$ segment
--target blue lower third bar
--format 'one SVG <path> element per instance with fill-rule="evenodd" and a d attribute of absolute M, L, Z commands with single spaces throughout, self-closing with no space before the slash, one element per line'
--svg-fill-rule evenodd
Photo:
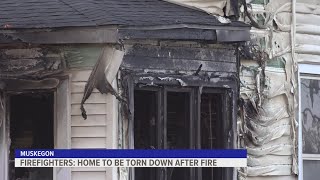
<path fill-rule="evenodd" d="M 16 149 L 15 152 L 15 157 L 18 158 L 247 158 L 247 151 L 244 149 L 239 149 L 217 150 L 150 150 L 114 149 Z"/>

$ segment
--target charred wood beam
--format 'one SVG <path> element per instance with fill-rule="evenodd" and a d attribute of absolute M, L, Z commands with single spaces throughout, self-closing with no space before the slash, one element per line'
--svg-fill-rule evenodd
<path fill-rule="evenodd" d="M 135 57 L 138 59 L 147 57 L 154 58 L 160 58 L 169 60 L 171 59 L 194 60 L 205 61 L 228 62 L 232 63 L 236 62 L 235 52 L 236 48 L 234 47 L 229 47 L 225 46 L 225 48 L 220 48 L 198 47 L 192 47 L 194 48 L 186 47 L 180 47 L 158 46 L 151 46 L 139 45 L 135 44 L 132 48 L 126 50 L 126 58 L 131 58 Z"/>
<path fill-rule="evenodd" d="M 210 77 L 198 75 L 198 76 L 191 75 L 193 76 L 170 75 L 150 74 L 134 74 L 136 75 L 132 75 L 134 83 L 141 87 L 146 86 L 160 86 L 164 85 L 179 86 L 183 87 L 184 86 L 192 86 L 203 87 L 203 86 L 216 88 L 229 89 L 237 89 L 237 83 L 233 76 L 227 77 Z"/>
<path fill-rule="evenodd" d="M 27 79 L 25 78 L 36 79 L 42 79 L 49 76 L 61 73 L 66 67 L 64 60 L 59 51 L 56 52 L 54 49 L 36 48 L 26 48 L 22 49 L 0 49 L 0 78 L 22 78 Z"/>
<path fill-rule="evenodd" d="M 96 43 L 117 43 L 118 41 L 117 28 L 106 28 L 102 27 L 98 28 L 81 28 L 75 28 L 53 29 L 28 31 L 11 32 L 7 33 L 3 32 L 1 34 L 15 41 L 26 43 L 39 44 L 63 44 Z M 0 41 L 0 44 L 7 43 L 5 39 L 2 41 Z"/>
<path fill-rule="evenodd" d="M 182 40 L 203 40 L 216 42 L 217 36 L 216 38 L 216 33 L 214 30 L 194 29 L 183 28 L 181 29 L 171 29 L 151 30 L 146 30 L 126 29 L 121 29 L 119 30 L 120 38 L 125 40 L 128 39 L 161 39 Z"/>
<path fill-rule="evenodd" d="M 119 29 L 119 37 L 124 40 L 129 39 L 158 39 L 169 40 L 167 39 L 174 40 L 195 40 L 200 41 L 223 42 L 241 42 L 250 40 L 250 27 L 247 27 L 243 29 L 230 29 L 226 28 L 210 29 L 183 28 L 163 29 Z"/>
<path fill-rule="evenodd" d="M 178 40 L 187 40 L 208 41 L 217 42 L 217 36 L 218 30 L 233 36 L 228 39 L 227 36 L 220 40 L 219 42 L 231 42 L 248 41 L 247 36 L 240 36 L 249 33 L 250 27 L 244 26 L 245 27 L 229 26 L 191 25 L 185 24 L 180 25 L 169 25 L 158 27 L 159 26 L 145 27 L 83 27 L 71 28 L 49 29 L 38 29 L 20 30 L 0 31 L 0 44 L 24 43 L 29 44 L 63 44 L 106 43 L 114 44 L 127 39 L 160 39 L 167 40 L 165 39 Z M 238 35 L 233 35 L 235 33 Z"/>
<path fill-rule="evenodd" d="M 190 60 L 176 59 L 158 58 L 144 57 L 126 56 L 124 61 L 122 65 L 124 68 L 131 69 L 139 68 L 142 69 L 161 69 L 172 70 L 189 71 L 196 72 L 199 66 L 202 65 L 202 70 L 205 71 L 210 71 L 231 72 L 235 72 L 237 71 L 235 63 L 222 62 L 208 61 Z"/>
<path fill-rule="evenodd" d="M 48 79 L 39 80 L 35 80 L 17 79 L 1 79 L 0 82 L 1 90 L 10 91 L 20 91 L 31 90 L 48 89 L 52 89 L 56 88 L 59 84 L 59 79 L 55 78 L 46 78 Z"/>
<path fill-rule="evenodd" d="M 0 34 L 0 43 L 3 44 L 14 44 L 19 43 L 17 44 L 22 43 L 20 40 L 12 38 L 11 36 L 8 36 L 4 34 Z"/>

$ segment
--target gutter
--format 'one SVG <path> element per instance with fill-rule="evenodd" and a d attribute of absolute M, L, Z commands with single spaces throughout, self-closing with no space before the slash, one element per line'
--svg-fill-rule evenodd
<path fill-rule="evenodd" d="M 179 40 L 201 40 L 217 42 L 242 42 L 250 40 L 250 31 L 251 27 L 243 23 L 243 26 L 211 26 L 207 25 L 187 24 L 170 25 L 160 26 L 151 26 L 137 27 L 133 26 L 125 27 L 119 27 L 119 33 L 120 39 L 124 40 L 135 39 L 144 39 Z"/>

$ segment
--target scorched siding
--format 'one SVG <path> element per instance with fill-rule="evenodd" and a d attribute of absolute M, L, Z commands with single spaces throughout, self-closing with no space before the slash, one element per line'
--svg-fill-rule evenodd
<path fill-rule="evenodd" d="M 296 106 L 294 99 L 296 95 L 295 62 L 292 56 L 292 50 L 291 36 L 293 35 L 291 30 L 292 26 L 292 1 L 286 0 L 270 0 L 265 6 L 259 5 L 253 5 L 250 11 L 259 23 L 263 22 L 267 25 L 265 29 L 259 29 L 253 28 L 251 35 L 253 44 L 258 45 L 262 51 L 255 52 L 258 57 L 253 61 L 241 60 L 240 75 L 241 84 L 240 91 L 241 97 L 244 101 L 242 120 L 242 125 L 240 129 L 241 134 L 245 137 L 243 143 L 244 147 L 248 150 L 248 167 L 244 172 L 240 174 L 240 179 L 259 180 L 265 180 L 273 179 L 277 180 L 288 179 L 296 179 L 297 167 L 297 150 L 296 141 L 297 139 L 295 118 Z M 270 15 L 270 19 L 254 15 L 264 13 Z"/>

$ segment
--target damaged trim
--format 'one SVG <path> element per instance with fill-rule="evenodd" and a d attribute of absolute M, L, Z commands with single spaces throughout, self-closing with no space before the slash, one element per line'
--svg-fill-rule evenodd
<path fill-rule="evenodd" d="M 175 40 L 203 40 L 217 42 L 241 42 L 250 40 L 250 34 L 249 29 L 243 30 L 239 30 L 217 29 L 198 29 L 188 28 L 182 27 L 184 28 L 161 29 L 119 29 L 120 39 L 159 39 L 168 40 L 166 39 Z"/>
<path fill-rule="evenodd" d="M 119 30 L 120 38 L 123 39 L 160 39 L 164 40 L 168 39 L 173 40 L 199 40 L 216 41 L 216 34 L 214 30 L 193 29 L 190 29 L 185 28 L 181 29 L 177 29 L 149 30 L 141 30 L 121 29 Z"/>
<path fill-rule="evenodd" d="M 124 47 L 121 45 L 116 45 L 112 46 L 105 46 L 105 47 L 102 51 L 94 68 L 91 73 L 85 86 L 84 94 L 82 99 L 81 102 L 81 107 L 80 107 L 82 114 L 83 119 L 87 119 L 86 110 L 85 112 L 84 104 L 91 94 L 94 88 L 98 89 L 102 94 L 105 93 L 110 93 L 115 96 L 118 100 L 123 100 L 114 89 L 111 84 L 117 73 L 124 56 Z"/>
<path fill-rule="evenodd" d="M 1 31 L 1 35 L 2 34 L 9 39 L 12 39 L 14 42 L 19 41 L 22 43 L 43 44 L 69 44 L 80 43 L 78 44 L 85 43 L 118 43 L 118 33 L 116 28 L 105 27 L 95 28 L 97 27 L 90 28 L 86 28 L 82 27 L 80 28 L 75 28 L 53 29 L 41 30 L 37 29 L 30 31 L 19 30 L 6 32 L 7 31 Z M 0 43 L 6 43 L 1 41 L 0 41 Z"/>
<path fill-rule="evenodd" d="M 56 78 L 45 78 L 47 79 L 39 80 L 35 80 L 17 79 L 1 79 L 0 82 L 4 86 L 3 89 L 5 91 L 15 91 L 28 90 L 47 89 L 52 89 L 56 88 L 59 84 L 60 80 Z"/>
<path fill-rule="evenodd" d="M 211 77 L 192 76 L 170 75 L 161 75 L 155 74 L 149 75 L 137 74 L 133 76 L 134 83 L 139 84 L 143 86 L 149 86 L 168 85 L 172 86 L 189 87 L 195 86 L 204 87 L 204 86 L 208 87 L 228 89 L 236 89 L 237 85 L 233 82 L 231 81 L 235 80 L 229 77 L 224 78 L 222 77 L 215 77 L 209 78 Z"/>
<path fill-rule="evenodd" d="M 243 41 L 247 41 L 251 40 L 247 36 L 249 33 L 251 27 L 243 23 L 238 26 L 214 26 L 206 25 L 184 24 L 173 25 L 151 26 L 136 27 L 132 26 L 127 26 L 95 27 L 64 28 L 42 29 L 26 29 L 0 30 L 0 44 L 9 43 L 21 43 L 44 44 L 68 44 L 109 43 L 113 44 L 119 42 L 123 39 L 149 39 L 147 38 L 158 39 L 203 40 L 216 40 L 216 34 L 215 30 L 221 30 L 228 34 L 232 34 L 235 30 L 239 36 L 234 37 L 233 42 Z M 227 42 L 232 41 L 230 38 Z M 244 38 L 240 36 L 244 34 Z"/>

